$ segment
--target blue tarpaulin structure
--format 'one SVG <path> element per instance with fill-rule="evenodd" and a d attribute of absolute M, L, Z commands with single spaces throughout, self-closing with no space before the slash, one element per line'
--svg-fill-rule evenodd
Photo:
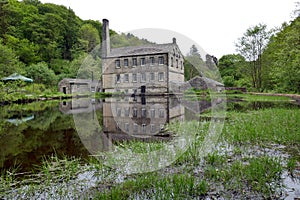
<path fill-rule="evenodd" d="M 21 80 L 27 82 L 33 82 L 33 79 L 31 79 L 16 73 L 13 74 L 7 77 L 1 79 L 4 81 L 10 81 Z"/>

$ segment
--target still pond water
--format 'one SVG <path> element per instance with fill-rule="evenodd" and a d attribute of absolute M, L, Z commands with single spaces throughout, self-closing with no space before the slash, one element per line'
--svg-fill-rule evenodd
<path fill-rule="evenodd" d="M 121 140 L 133 138 L 137 136 L 144 138 L 154 138 L 158 135 L 164 135 L 164 124 L 174 120 L 185 120 L 188 118 L 192 119 L 199 115 L 193 113 L 196 109 L 179 104 L 177 99 L 171 98 L 129 98 L 124 100 L 115 98 L 90 100 L 92 99 L 80 99 L 77 101 L 51 101 L 35 102 L 28 104 L 17 104 L 1 106 L 0 117 L 0 171 L 4 171 L 13 168 L 17 168 L 19 172 L 28 172 L 37 169 L 43 159 L 54 154 L 60 157 L 64 156 L 81 158 L 83 161 L 89 157 L 91 152 L 88 151 L 80 136 L 76 130 L 76 126 L 74 122 L 73 115 L 83 116 L 87 113 L 99 122 L 100 127 L 102 127 L 101 134 L 105 133 L 111 140 Z M 232 110 L 237 110 L 242 112 L 256 109 L 278 107 L 285 107 L 300 108 L 299 106 L 288 102 L 239 102 L 227 102 L 227 109 Z M 209 103 L 202 102 L 201 107 L 197 114 L 209 107 Z M 99 137 L 99 133 L 95 132 L 88 136 L 90 140 Z M 102 145 L 103 150 L 109 148 L 106 143 Z M 125 136 L 125 133 L 133 133 Z"/>

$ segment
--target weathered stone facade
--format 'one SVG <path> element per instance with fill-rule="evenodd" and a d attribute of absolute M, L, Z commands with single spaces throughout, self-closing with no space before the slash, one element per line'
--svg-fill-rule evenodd
<path fill-rule="evenodd" d="M 91 92 L 97 92 L 101 91 L 101 88 L 102 84 L 100 80 L 95 80 L 93 81 L 89 79 L 72 79 L 66 78 L 62 80 L 58 83 L 59 91 L 65 94 L 70 94 L 74 93 L 81 94 L 85 94 Z"/>
<path fill-rule="evenodd" d="M 102 51 L 102 88 L 104 92 L 123 92 L 129 94 L 140 94 L 138 93 L 153 95 L 157 95 L 169 93 L 169 83 L 173 81 L 180 83 L 184 83 L 184 58 L 174 38 L 172 43 L 164 44 L 151 44 L 143 46 L 135 46 L 111 49 L 110 46 L 109 30 L 108 25 L 109 21 L 105 19 L 103 20 Z"/>

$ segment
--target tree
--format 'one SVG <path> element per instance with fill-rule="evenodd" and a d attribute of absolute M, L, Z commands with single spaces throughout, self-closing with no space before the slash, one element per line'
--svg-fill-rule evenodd
<path fill-rule="evenodd" d="M 196 76 L 200 76 L 204 75 L 202 73 L 201 67 L 202 69 L 205 65 L 204 61 L 203 61 L 199 52 L 196 46 L 197 45 L 192 45 L 189 53 L 185 58 L 184 64 L 185 62 L 184 71 L 185 79 L 188 80 L 189 80 Z"/>
<path fill-rule="evenodd" d="M 38 49 L 38 46 L 31 42 L 27 39 L 22 39 L 16 38 L 13 36 L 7 35 L 6 38 L 6 45 L 14 50 L 14 51 L 19 58 L 19 60 L 26 64 L 30 64 L 35 63 L 41 59 L 37 56 Z"/>
<path fill-rule="evenodd" d="M 57 78 L 53 70 L 49 69 L 47 64 L 45 62 L 41 62 L 39 63 L 30 65 L 30 66 L 26 68 L 26 75 L 34 80 L 35 81 L 33 82 L 45 84 L 47 87 L 55 85 L 57 82 Z"/>
<path fill-rule="evenodd" d="M 81 22 L 81 20 L 75 15 L 74 11 L 69 8 L 67 17 L 65 30 L 64 34 L 63 47 L 62 55 L 64 59 L 71 60 L 75 57 L 74 55 L 74 51 L 75 51 L 77 46 L 79 42 L 79 29 Z"/>
<path fill-rule="evenodd" d="M 294 11 L 294 14 L 296 18 L 299 17 L 300 17 L 300 2 L 296 2 L 296 7 Z"/>
<path fill-rule="evenodd" d="M 3 45 L 0 39 L 0 78 L 11 75 L 13 73 L 21 73 L 22 71 L 22 65 L 19 61 L 18 58 L 11 48 L 8 47 Z"/>
<path fill-rule="evenodd" d="M 238 82 L 236 82 L 242 78 L 243 78 L 243 74 L 241 70 L 245 68 L 246 62 L 244 58 L 244 57 L 239 54 L 228 54 L 230 55 L 225 55 L 220 58 L 218 64 L 219 71 L 221 75 L 224 82 L 225 86 L 231 87 L 234 86 L 238 86 Z"/>
<path fill-rule="evenodd" d="M 263 68 L 262 64 L 262 60 L 261 56 L 269 40 L 271 32 L 267 31 L 267 26 L 263 24 L 260 24 L 253 27 L 248 28 L 247 30 L 242 37 L 238 39 L 238 43 L 236 44 L 238 52 L 249 62 L 249 74 L 247 74 L 251 77 L 252 81 L 252 87 L 258 90 L 261 90 L 262 86 L 262 72 Z"/>
<path fill-rule="evenodd" d="M 283 24 L 282 29 L 275 35 L 271 39 L 263 55 L 264 60 L 265 64 L 269 66 L 268 74 L 265 84 L 267 89 L 274 90 L 278 92 L 295 92 L 300 93 L 300 36 L 300 16 L 299 16 L 289 24 Z"/>
<path fill-rule="evenodd" d="M 84 24 L 80 29 L 80 37 L 82 41 L 82 44 L 85 44 L 84 49 L 87 52 L 91 52 L 96 46 L 100 44 L 100 39 L 99 34 L 96 28 L 95 28 L 90 24 Z"/>

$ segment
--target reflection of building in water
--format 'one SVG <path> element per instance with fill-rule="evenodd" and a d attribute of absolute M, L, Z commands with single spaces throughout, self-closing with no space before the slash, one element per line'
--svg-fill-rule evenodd
<path fill-rule="evenodd" d="M 158 135 L 163 135 L 164 129 L 165 124 L 170 122 L 171 120 L 175 120 L 184 121 L 184 107 L 182 107 L 178 101 L 178 99 L 169 97 L 164 98 L 150 97 L 137 97 L 135 98 L 130 98 L 120 99 L 112 98 L 106 99 L 103 105 L 103 129 L 105 134 L 113 140 L 124 139 L 129 139 L 132 137 L 148 137 Z"/>
<path fill-rule="evenodd" d="M 64 101 L 60 102 L 59 107 L 59 109 L 62 113 L 67 114 L 75 114 L 86 113 L 90 113 L 96 110 L 98 110 L 102 108 L 102 104 L 101 100 L 98 99 L 98 100 L 87 98 L 73 98 L 72 101 Z"/>
<path fill-rule="evenodd" d="M 112 142 L 123 140 L 140 139 L 143 141 L 155 139 L 172 139 L 169 137 L 156 137 L 154 136 L 170 135 L 163 129 L 165 124 L 173 120 L 184 121 L 184 107 L 180 105 L 180 102 L 174 97 L 156 98 L 158 97 L 137 97 L 133 98 L 129 97 L 122 98 L 108 98 L 94 101 L 87 98 L 82 98 L 74 99 L 69 102 L 61 102 L 59 110 L 65 114 L 73 114 L 75 123 L 75 125 L 84 125 L 87 127 L 75 127 L 80 137 L 82 142 L 90 152 L 95 153 L 102 151 L 106 151 L 112 149 Z M 102 110 L 102 121 L 98 121 L 96 113 L 97 110 L 101 112 Z M 89 122 L 94 122 L 103 125 L 100 127 L 94 126 Z"/>

